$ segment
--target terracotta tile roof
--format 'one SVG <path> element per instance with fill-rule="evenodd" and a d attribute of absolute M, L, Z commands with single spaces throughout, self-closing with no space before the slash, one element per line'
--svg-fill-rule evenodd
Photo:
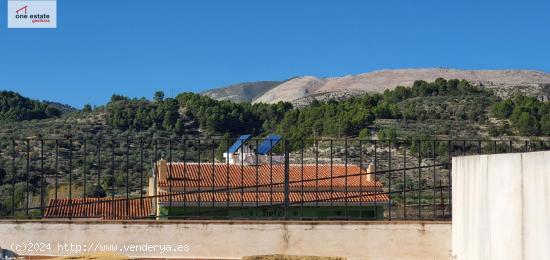
<path fill-rule="evenodd" d="M 279 204 L 284 202 L 284 192 L 272 192 L 272 196 L 270 192 L 243 192 L 242 198 L 240 192 L 213 192 L 195 192 L 184 194 L 180 193 L 172 196 L 172 202 L 197 202 L 200 200 L 206 206 L 214 200 L 215 203 L 219 202 L 223 204 L 227 202 L 250 202 L 268 203 Z M 313 202 L 317 201 L 322 202 L 345 202 L 347 197 L 347 202 L 354 202 L 371 203 L 375 202 L 384 203 L 389 201 L 389 196 L 386 194 L 351 192 L 346 193 L 344 192 L 335 192 L 324 191 L 320 192 L 304 192 L 303 197 L 301 192 L 290 192 L 289 197 L 290 203 Z M 159 198 L 159 202 L 170 202 L 168 192 L 160 191 Z M 211 197 L 214 193 L 214 198 Z"/>
<path fill-rule="evenodd" d="M 221 163 L 212 165 L 211 163 L 177 163 L 167 163 L 168 176 L 167 180 L 159 179 L 158 187 L 181 187 L 185 186 L 190 187 L 227 187 L 229 182 L 229 187 L 234 187 L 262 185 L 268 185 L 272 183 L 284 183 L 284 165 L 247 165 L 225 164 Z M 366 169 L 361 169 L 359 166 L 351 164 L 347 165 L 325 165 L 305 164 L 289 165 L 289 170 L 290 184 L 291 188 L 301 187 L 302 175 L 304 180 L 304 187 L 330 187 L 332 178 L 332 187 L 345 187 L 347 178 L 347 187 L 378 188 L 382 187 L 381 182 L 367 181 Z M 345 176 L 350 175 L 357 174 L 354 176 Z M 361 173 L 365 175 L 356 175 Z M 322 179 L 317 181 L 314 179 Z"/>
<path fill-rule="evenodd" d="M 128 200 L 115 198 L 114 201 L 109 198 L 74 198 L 69 200 L 68 198 L 63 198 L 61 199 L 51 199 L 44 215 L 45 218 L 91 218 L 114 219 L 136 219 L 148 217 L 152 211 L 152 202 L 151 198 L 146 198 L 142 199 L 138 198 Z M 127 201 L 129 208 L 129 212 L 126 211 Z"/>

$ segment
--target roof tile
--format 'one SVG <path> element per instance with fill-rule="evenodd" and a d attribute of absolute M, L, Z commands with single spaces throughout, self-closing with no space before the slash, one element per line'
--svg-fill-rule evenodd
<path fill-rule="evenodd" d="M 242 165 L 218 163 L 214 164 L 210 163 L 188 163 L 176 162 L 167 164 L 167 179 L 164 180 L 160 179 L 158 183 L 159 187 L 185 187 L 247 187 L 261 185 L 273 185 L 275 186 L 284 184 L 284 165 Z M 381 182 L 368 181 L 366 171 L 358 166 L 353 164 L 345 165 L 334 165 L 294 164 L 289 166 L 290 188 L 301 187 L 303 179 L 304 187 L 347 187 L 382 188 Z"/>
<path fill-rule="evenodd" d="M 45 218 L 91 218 L 114 219 L 136 219 L 148 217 L 152 211 L 152 202 L 151 198 L 143 198 L 121 199 L 115 198 L 115 200 L 108 198 L 73 198 L 71 199 L 65 198 L 59 199 L 51 199 L 44 215 Z"/>

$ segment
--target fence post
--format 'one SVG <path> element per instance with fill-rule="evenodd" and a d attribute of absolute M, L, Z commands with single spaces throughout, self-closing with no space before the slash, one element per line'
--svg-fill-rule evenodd
<path fill-rule="evenodd" d="M 289 216 L 289 201 L 290 203 L 289 196 L 289 141 L 285 139 L 284 144 L 284 162 L 285 166 L 284 171 L 284 216 L 286 220 Z"/>

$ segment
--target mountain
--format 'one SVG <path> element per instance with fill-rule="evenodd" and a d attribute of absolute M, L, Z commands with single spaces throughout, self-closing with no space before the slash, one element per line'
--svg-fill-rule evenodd
<path fill-rule="evenodd" d="M 242 94 L 244 87 L 239 84 L 225 88 L 209 91 L 203 93 L 215 99 L 225 99 L 246 101 L 251 100 L 255 103 L 275 103 L 279 101 L 288 101 L 294 103 L 307 102 L 314 99 L 322 99 L 343 97 L 356 95 L 360 93 L 380 93 L 387 89 L 392 89 L 398 86 L 411 86 L 415 80 L 433 81 L 438 78 L 453 79 L 464 79 L 476 86 L 482 86 L 495 89 L 498 96 L 509 96 L 515 92 L 522 92 L 529 95 L 536 96 L 546 101 L 550 95 L 550 74 L 544 72 L 528 70 L 467 70 L 432 68 L 424 68 L 422 69 L 409 69 L 381 70 L 355 75 L 349 75 L 341 77 L 320 78 L 312 76 L 305 76 L 297 77 L 281 83 L 260 87 L 252 83 L 246 83 L 246 91 L 256 95 Z"/>
<path fill-rule="evenodd" d="M 249 82 L 232 85 L 226 87 L 218 88 L 202 92 L 201 94 L 217 100 L 229 100 L 235 102 L 251 102 L 268 91 L 272 89 L 278 85 L 282 83 L 282 81 L 260 81 L 256 82 Z"/>

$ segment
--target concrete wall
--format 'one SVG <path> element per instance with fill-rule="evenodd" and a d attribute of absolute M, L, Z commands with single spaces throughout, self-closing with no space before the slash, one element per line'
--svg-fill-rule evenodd
<path fill-rule="evenodd" d="M 58 247 L 58 243 L 72 243 L 92 248 L 99 244 L 116 245 L 120 248 L 126 245 L 188 245 L 188 251 L 167 253 L 151 252 L 121 252 L 132 257 L 167 257 L 212 259 L 217 258 L 240 258 L 247 255 L 270 254 L 312 255 L 325 256 L 343 256 L 349 259 L 431 259 L 449 259 L 451 243 L 451 224 L 447 222 L 333 222 L 285 222 L 269 221 L 265 222 L 253 221 L 150 221 L 128 222 L 83 221 L 77 222 L 43 221 L 32 222 L 0 221 L 0 247 L 8 248 L 25 243 L 51 243 L 51 251 L 33 253 L 33 255 L 64 255 L 75 254 Z M 29 253 L 20 251 L 19 253 L 29 255 Z"/>
<path fill-rule="evenodd" d="M 452 239 L 453 257 L 458 260 L 493 259 L 550 259 L 550 152 L 523 153 L 473 156 L 453 158 L 453 168 L 452 172 L 453 184 L 453 210 Z"/>

